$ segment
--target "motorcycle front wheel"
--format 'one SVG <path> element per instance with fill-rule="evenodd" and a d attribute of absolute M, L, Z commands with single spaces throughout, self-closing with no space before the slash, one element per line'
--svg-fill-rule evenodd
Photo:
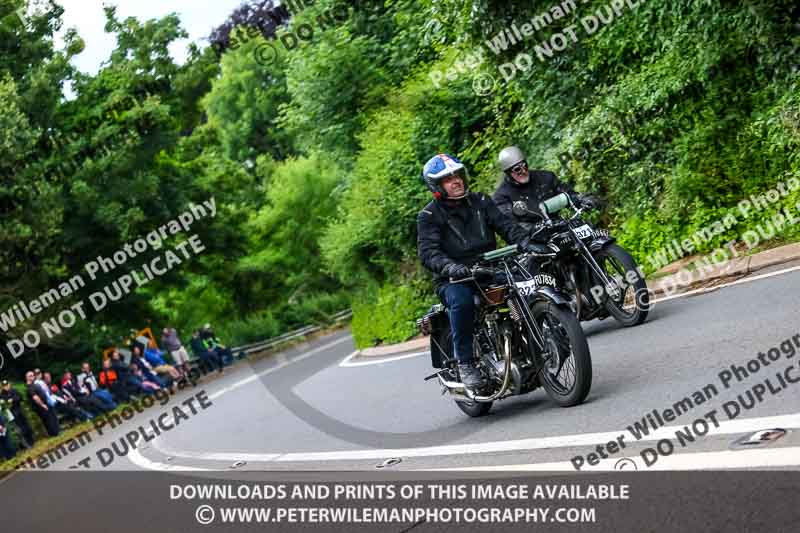
<path fill-rule="evenodd" d="M 550 302 L 537 302 L 531 309 L 535 321 L 541 331 L 544 343 L 544 348 L 541 355 L 544 365 L 539 375 L 540 381 L 549 396 L 554 402 L 563 407 L 569 407 L 582 403 L 590 392 L 592 377 L 592 366 L 588 344 L 584 333 L 575 315 L 565 308 Z"/>
<path fill-rule="evenodd" d="M 598 263 L 608 276 L 617 281 L 620 292 L 619 297 L 615 299 L 610 297 L 606 303 L 606 309 L 616 320 L 626 327 L 638 325 L 646 320 L 649 310 L 649 292 L 645 281 L 638 273 L 638 266 L 632 256 L 623 248 L 615 244 L 610 244 L 598 252 L 595 256 Z M 628 282 L 629 272 L 635 273 L 635 280 L 633 284 Z"/>

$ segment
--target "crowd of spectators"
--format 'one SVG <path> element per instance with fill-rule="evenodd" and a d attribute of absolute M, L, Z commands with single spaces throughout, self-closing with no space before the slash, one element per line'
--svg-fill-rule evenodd
<path fill-rule="evenodd" d="M 128 402 L 134 397 L 154 394 L 163 388 L 175 392 L 181 381 L 188 380 L 190 357 L 174 328 L 164 328 L 160 342 L 165 351 L 160 350 L 152 340 L 143 349 L 138 343 L 133 344 L 128 363 L 116 348 L 103 360 L 100 368 L 95 375 L 90 362 L 83 362 L 78 375 L 66 370 L 60 380 L 54 382 L 50 372 L 34 369 L 25 373 L 25 394 L 34 413 L 39 417 L 48 436 L 53 437 L 60 435 L 62 422 L 79 423 L 113 410 L 120 404 Z M 35 442 L 34 432 L 23 408 L 23 396 L 5 379 L 0 384 L 0 459 L 11 459 L 16 455 L 17 445 L 11 437 L 11 422 L 17 427 L 19 447 L 32 448 Z M 202 329 L 194 331 L 190 345 L 193 353 L 203 367 L 223 373 L 224 367 L 232 363 L 234 358 L 231 350 L 220 342 L 208 323 Z"/>

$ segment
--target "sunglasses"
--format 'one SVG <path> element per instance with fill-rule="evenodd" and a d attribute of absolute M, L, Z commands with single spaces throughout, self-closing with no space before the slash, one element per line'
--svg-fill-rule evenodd
<path fill-rule="evenodd" d="M 517 164 L 510 168 L 510 172 L 516 174 L 525 173 L 528 169 L 528 167 L 527 162 L 524 161 Z"/>

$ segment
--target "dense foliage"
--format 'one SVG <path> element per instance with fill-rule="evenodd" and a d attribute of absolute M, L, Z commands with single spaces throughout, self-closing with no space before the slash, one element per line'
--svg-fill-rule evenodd
<path fill-rule="evenodd" d="M 735 209 L 738 201 L 797 175 L 800 168 L 800 9 L 791 1 L 714 2 L 674 1 L 629 2 L 616 14 L 607 2 L 522 2 L 434 0 L 359 1 L 321 0 L 291 15 L 268 0 L 246 2 L 212 32 L 208 48 L 193 47 L 185 64 L 174 63 L 168 45 L 185 35 L 176 16 L 151 21 L 119 20 L 113 7 L 106 8 L 107 30 L 117 35 L 117 46 L 96 76 L 76 72 L 69 59 L 84 48 L 79 35 L 71 31 L 62 50 L 54 48 L 53 35 L 62 25 L 58 4 L 23 21 L 15 13 L 24 0 L 0 1 L 0 310 L 33 298 L 74 274 L 99 254 L 108 255 L 188 208 L 214 196 L 219 214 L 194 227 L 207 250 L 40 347 L 33 356 L 40 366 L 57 355 L 65 364 L 114 341 L 133 327 L 173 323 L 184 331 L 210 321 L 233 343 L 261 338 L 325 317 L 353 303 L 353 330 L 359 345 L 402 340 L 413 334 L 413 318 L 434 300 L 415 254 L 415 215 L 430 198 L 418 179 L 422 163 L 435 153 L 447 150 L 468 162 L 473 190 L 492 191 L 499 177 L 493 162 L 500 148 L 514 142 L 528 151 L 534 166 L 551 169 L 580 189 L 600 194 L 610 206 L 601 218 L 640 261 L 669 241 L 683 238 Z M 796 192 L 704 244 L 701 251 L 713 249 L 800 199 Z M 521 42 L 498 42 L 547 12 L 549 20 Z M 287 50 L 280 36 L 296 34 L 303 24 L 313 28 L 313 38 Z M 571 31 L 576 36 L 549 57 L 536 51 Z M 55 307 L 6 334 L 15 337 L 59 310 Z M 476 94 L 474 79 L 495 79 L 490 93 Z M 581 22 L 591 15 L 603 20 L 591 34 Z M 82 291 L 78 299 L 120 275 L 116 272 Z M 348 19 L 331 21 L 330 12 L 347 8 Z M 266 65 L 260 54 L 269 43 L 275 55 Z M 793 240 L 800 232 L 793 226 L 779 237 Z"/>

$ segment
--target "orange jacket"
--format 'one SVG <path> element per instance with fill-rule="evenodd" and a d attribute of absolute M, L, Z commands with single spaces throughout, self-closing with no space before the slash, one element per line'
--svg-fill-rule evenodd
<path fill-rule="evenodd" d="M 110 369 L 106 370 L 104 369 L 99 372 L 99 382 L 101 386 L 106 388 L 111 386 L 119 380 L 115 371 Z"/>

